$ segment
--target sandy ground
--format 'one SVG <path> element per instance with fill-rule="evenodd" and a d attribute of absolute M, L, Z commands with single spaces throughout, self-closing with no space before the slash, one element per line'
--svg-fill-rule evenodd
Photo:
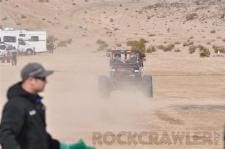
<path fill-rule="evenodd" d="M 225 57 L 217 57 L 213 52 L 213 45 L 220 46 L 225 46 L 224 33 L 224 17 L 221 17 L 225 2 L 221 0 L 219 5 L 214 5 L 212 0 L 200 1 L 200 5 L 193 1 L 176 0 L 172 1 L 164 0 L 159 1 L 139 0 L 95 0 L 86 2 L 80 0 L 74 1 L 67 0 L 59 1 L 53 0 L 48 3 L 38 3 L 34 1 L 18 0 L 0 3 L 0 26 L 36 30 L 47 30 L 49 35 L 57 36 L 58 42 L 72 39 L 72 43 L 66 47 L 57 48 L 54 54 L 41 54 L 34 56 L 19 57 L 17 67 L 12 67 L 8 64 L 0 64 L 0 108 L 2 108 L 6 100 L 5 95 L 8 87 L 20 79 L 20 69 L 29 62 L 40 62 L 47 68 L 55 70 L 55 74 L 49 77 L 46 91 L 41 94 L 45 97 L 44 102 L 47 106 L 47 113 L 48 129 L 54 137 L 66 142 L 73 142 L 83 137 L 89 144 L 93 144 L 93 132 L 99 132 L 103 134 L 110 131 L 116 134 L 125 131 L 132 133 L 148 132 L 169 133 L 170 140 L 172 131 L 190 133 L 193 138 L 207 138 L 207 135 L 192 134 L 197 131 L 202 131 L 212 135 L 213 144 L 195 145 L 191 143 L 183 142 L 179 144 L 168 144 L 161 142 L 156 144 L 121 145 L 117 143 L 100 145 L 95 145 L 99 149 L 107 149 L 116 148 L 127 149 L 138 148 L 142 149 L 151 148 L 160 149 L 164 148 L 175 149 L 181 148 L 194 149 L 219 149 L 223 147 L 222 137 L 225 114 L 224 90 L 225 74 Z M 138 91 L 115 91 L 109 99 L 100 99 L 97 93 L 97 79 L 99 75 L 109 75 L 108 61 L 105 52 L 95 52 L 98 47 L 96 41 L 100 39 L 106 42 L 110 48 L 121 42 L 123 47 L 128 40 L 137 40 L 144 37 L 152 46 L 173 44 L 177 42 L 174 49 L 180 49 L 182 52 L 164 52 L 158 49 L 155 53 L 148 54 L 145 63 L 144 73 L 153 75 L 154 93 L 154 98 L 147 98 Z M 208 58 L 200 58 L 199 53 L 189 54 L 187 48 L 182 45 L 189 40 L 193 41 L 195 45 L 203 45 L 210 49 L 212 55 Z M 198 13 L 197 17 L 192 20 L 186 20 L 186 16 L 193 13 Z M 153 5 L 166 2 L 167 5 Z"/>
<path fill-rule="evenodd" d="M 68 142 L 72 142 L 80 138 L 85 138 L 91 144 L 92 142 L 93 132 L 99 132 L 104 133 L 110 131 L 117 133 L 123 131 L 135 132 L 152 131 L 160 133 L 166 131 L 170 134 L 172 131 L 185 132 L 205 131 L 219 134 L 219 145 L 166 145 L 162 144 L 158 145 L 120 145 L 116 144 L 110 145 L 98 146 L 98 148 L 200 148 L 221 148 L 222 144 L 222 132 L 224 121 L 224 113 L 225 107 L 223 99 L 225 95 L 223 91 L 225 78 L 224 74 L 224 58 L 213 58 L 201 59 L 196 56 L 196 58 L 185 53 L 171 54 L 156 53 L 153 55 L 148 55 L 145 64 L 145 74 L 153 74 L 154 88 L 154 98 L 147 98 L 137 91 L 133 92 L 125 91 L 115 91 L 109 99 L 102 99 L 98 97 L 97 90 L 97 79 L 99 75 L 108 74 L 107 58 L 104 53 L 84 52 L 75 52 L 72 50 L 65 51 L 64 49 L 59 49 L 53 55 L 49 54 L 41 54 L 36 56 L 26 57 L 19 57 L 19 65 L 15 67 L 5 64 L 0 64 L 1 80 L 1 97 L 1 108 L 5 100 L 5 94 L 8 86 L 20 79 L 19 74 L 22 67 L 27 63 L 31 61 L 41 62 L 48 68 L 56 71 L 55 74 L 48 79 L 48 85 L 44 94 L 45 99 L 44 101 L 47 106 L 47 111 L 48 129 L 55 137 Z"/>

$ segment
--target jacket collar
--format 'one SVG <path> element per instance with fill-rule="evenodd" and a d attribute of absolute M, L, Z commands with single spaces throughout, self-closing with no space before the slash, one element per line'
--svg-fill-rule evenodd
<path fill-rule="evenodd" d="M 26 91 L 22 88 L 22 82 L 19 82 L 9 88 L 7 95 L 8 99 L 9 100 L 14 99 L 14 97 L 20 96 L 25 98 L 32 102 L 32 103 L 37 104 L 41 104 L 41 100 L 43 99 L 40 95 L 36 94 L 32 94 Z"/>

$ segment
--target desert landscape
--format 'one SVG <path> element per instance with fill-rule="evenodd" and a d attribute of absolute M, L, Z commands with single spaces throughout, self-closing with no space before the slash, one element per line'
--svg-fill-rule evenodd
<path fill-rule="evenodd" d="M 225 0 L 219 0 L 139 0 L 47 0 L 0 0 L 0 29 L 8 27 L 17 29 L 38 30 L 47 31 L 49 38 L 54 39 L 56 48 L 53 54 L 47 53 L 42 53 L 32 56 L 18 56 L 18 64 L 15 68 L 6 63 L 0 63 L 0 110 L 6 101 L 6 93 L 9 86 L 20 80 L 20 69 L 29 62 L 41 62 L 46 68 L 55 70 L 55 74 L 48 78 L 48 84 L 43 95 L 47 110 L 48 129 L 54 137 L 64 142 L 73 142 L 83 137 L 87 143 L 95 146 L 99 149 L 109 149 L 113 148 L 124 149 L 140 148 L 169 149 L 218 149 L 223 148 L 223 131 L 225 119 L 225 84 L 225 54 Z M 137 41 L 141 39 L 145 40 L 146 61 L 144 63 L 144 73 L 152 75 L 153 79 L 154 98 L 147 98 L 138 91 L 115 91 L 109 99 L 100 99 L 97 90 L 97 81 L 99 75 L 109 75 L 109 58 L 105 56 L 107 50 L 115 47 L 119 44 L 123 47 L 127 47 L 127 41 Z M 192 139 L 213 138 L 213 143 L 194 144 L 192 143 L 168 144 L 168 140 L 157 144 L 134 144 L 122 145 L 118 143 L 100 145 L 93 142 L 93 132 L 112 132 L 116 134 L 123 131 L 132 132 L 156 132 L 160 133 L 168 132 L 170 136 L 171 132 L 190 132 Z M 207 132 L 201 136 L 192 133 L 197 132 Z"/>

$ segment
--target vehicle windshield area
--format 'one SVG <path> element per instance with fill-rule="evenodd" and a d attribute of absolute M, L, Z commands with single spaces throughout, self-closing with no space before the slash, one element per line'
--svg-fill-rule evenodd
<path fill-rule="evenodd" d="M 117 52 L 119 53 L 114 53 L 112 59 L 118 62 L 124 63 L 128 63 L 133 64 L 138 62 L 138 54 L 136 53 L 121 53 Z"/>
<path fill-rule="evenodd" d="M 129 63 L 137 63 L 138 61 L 138 55 L 135 53 L 130 53 L 132 54 L 128 54 L 127 57 L 126 62 Z"/>

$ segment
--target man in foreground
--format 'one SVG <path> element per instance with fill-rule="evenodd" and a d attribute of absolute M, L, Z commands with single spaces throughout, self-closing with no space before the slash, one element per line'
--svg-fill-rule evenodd
<path fill-rule="evenodd" d="M 42 102 L 42 97 L 37 94 L 43 91 L 47 83 L 47 77 L 54 72 L 50 70 L 46 70 L 41 64 L 35 63 L 29 63 L 22 69 L 21 74 L 22 81 L 19 82 L 9 88 L 7 95 L 8 100 L 3 109 L 2 116 L 0 131 L 0 144 L 2 145 L 2 149 L 95 149 L 87 146 L 83 141 L 70 145 L 61 143 L 57 140 L 52 138 L 50 134 L 46 131 L 45 108 Z"/>

